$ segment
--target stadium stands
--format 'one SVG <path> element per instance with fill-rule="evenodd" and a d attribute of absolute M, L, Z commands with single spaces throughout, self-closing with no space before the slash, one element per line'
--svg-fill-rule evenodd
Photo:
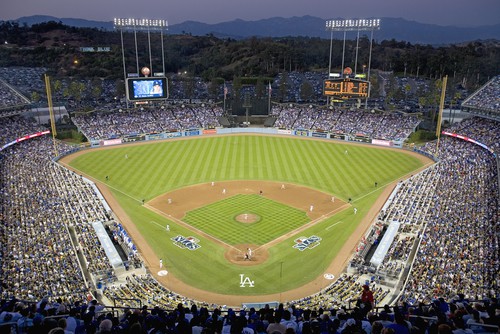
<path fill-rule="evenodd" d="M 392 277 L 391 273 L 403 273 L 402 269 L 411 270 L 408 281 L 403 292 L 403 299 L 413 303 L 417 301 L 429 302 L 438 297 L 452 298 L 457 292 L 457 287 L 470 298 L 485 298 L 498 292 L 498 278 L 500 260 L 498 255 L 499 209 L 497 161 L 494 155 L 480 146 L 455 138 L 442 138 L 439 151 L 435 152 L 436 143 L 428 144 L 425 149 L 439 156 L 439 162 L 435 165 L 403 182 L 396 195 L 384 211 L 380 213 L 378 222 L 387 225 L 394 221 L 402 223 L 398 237 L 392 245 L 381 266 L 371 269 L 375 274 L 388 280 Z M 496 131 L 490 132 L 494 139 L 498 134 L 498 122 L 481 119 L 473 119 L 457 125 L 457 129 L 474 138 L 475 133 L 484 134 L 483 129 L 497 127 Z M 352 265 L 357 266 L 364 264 L 364 258 L 354 257 Z M 418 245 L 418 251 L 412 260 L 411 253 Z M 488 142 L 492 138 L 483 138 Z"/>
<path fill-rule="evenodd" d="M 271 115 L 277 117 L 274 127 L 289 129 L 321 130 L 352 135 L 356 135 L 360 134 L 364 136 L 377 139 L 396 140 L 404 140 L 415 130 L 419 123 L 417 117 L 409 115 L 396 115 L 392 113 L 373 113 L 359 110 L 320 108 L 311 106 L 291 105 L 275 105 L 271 111 Z"/>
<path fill-rule="evenodd" d="M 497 75 L 484 85 L 478 90 L 465 99 L 462 104 L 462 108 L 467 108 L 471 112 L 480 115 L 484 117 L 490 117 L 500 121 L 500 97 L 498 93 L 500 89 L 500 75 Z"/>
<path fill-rule="evenodd" d="M 376 322 L 390 328 L 401 324 L 399 314 L 407 316 L 406 326 L 416 333 L 436 332 L 440 325 L 456 330 L 465 328 L 477 333 L 488 331 L 487 325 L 498 326 L 500 314 L 498 300 L 500 269 L 499 241 L 500 231 L 498 161 L 495 155 L 478 145 L 456 138 L 442 137 L 439 147 L 433 142 L 423 147 L 424 152 L 437 156 L 438 163 L 401 183 L 354 254 L 348 272 L 317 294 L 289 302 L 275 310 L 247 311 L 243 316 L 250 330 L 264 332 L 275 315 L 285 323 L 287 310 L 297 325 L 295 333 L 348 333 L 365 327 L 375 334 Z M 195 327 L 206 332 L 221 333 L 223 325 L 240 326 L 243 318 L 218 315 L 222 306 L 191 300 L 163 287 L 152 277 L 144 273 L 125 272 L 111 266 L 90 223 L 102 222 L 126 249 L 128 259 L 139 269 L 141 262 L 133 243 L 101 201 L 94 188 L 80 176 L 53 162 L 53 142 L 43 136 L 22 142 L 0 151 L 0 246 L 1 307 L 0 325 L 14 326 L 21 332 L 46 333 L 58 323 L 51 315 L 62 314 L 72 328 L 82 327 L 83 332 L 92 333 L 110 321 L 115 333 L 131 332 L 138 327 L 146 331 L 163 332 L 189 332 Z M 75 122 L 88 138 L 99 139 L 133 133 L 163 131 L 184 128 L 217 126 L 217 118 L 223 113 L 220 107 L 202 108 L 175 106 L 162 109 L 89 114 L 75 117 Z M 366 134 L 375 138 L 405 138 L 419 122 L 415 118 L 344 110 L 314 112 L 308 107 L 274 107 L 273 112 L 282 126 Z M 500 149 L 500 125 L 497 121 L 476 117 L 455 124 L 449 131 L 474 139 L 490 147 L 497 156 Z M 40 126 L 20 116 L 0 117 L 0 146 L 24 135 L 43 130 Z M 401 307 L 388 308 L 363 320 L 354 305 L 359 297 L 361 286 L 368 280 L 379 307 L 398 296 Z M 380 242 L 389 224 L 399 222 L 398 232 L 380 265 L 374 268 L 369 262 L 370 250 Z M 121 314 L 102 312 L 104 307 L 89 302 L 95 295 L 96 282 L 105 281 L 103 300 L 121 300 L 117 306 L 130 307 Z M 409 274 L 398 295 L 398 280 Z M 60 152 L 74 150 L 70 146 L 59 143 Z M 14 297 L 24 302 L 11 301 Z M 355 308 L 347 312 L 342 308 Z"/>
<path fill-rule="evenodd" d="M 122 112 L 118 111 L 104 112 L 96 112 L 88 114 L 80 114 L 73 117 L 73 121 L 80 131 L 90 140 L 96 140 L 122 137 L 128 135 L 178 131 L 185 129 L 196 128 L 212 128 L 221 126 L 218 119 L 224 111 L 219 107 L 199 107 L 180 105 L 175 105 L 164 108 L 141 110 L 142 109 L 129 110 Z"/>

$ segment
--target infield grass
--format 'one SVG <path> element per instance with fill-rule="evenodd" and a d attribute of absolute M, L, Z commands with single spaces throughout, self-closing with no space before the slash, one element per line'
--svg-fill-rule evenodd
<path fill-rule="evenodd" d="M 201 137 L 185 140 L 172 140 L 143 145 L 126 145 L 104 150 L 91 150 L 72 161 L 71 166 L 94 178 L 107 183 L 115 197 L 164 264 L 168 271 L 188 284 L 198 288 L 222 294 L 261 295 L 283 291 L 298 287 L 321 275 L 368 211 L 387 184 L 400 179 L 423 165 L 418 159 L 401 151 L 391 150 L 369 146 L 344 144 L 338 141 L 321 141 L 283 136 L 228 135 L 217 137 Z M 142 200 L 148 200 L 168 191 L 195 184 L 227 180 L 264 180 L 299 184 L 331 194 L 346 201 L 350 197 L 359 211 L 355 216 L 351 209 L 345 210 L 311 227 L 302 233 L 305 238 L 314 235 L 322 238 L 319 246 L 301 252 L 293 247 L 296 235 L 270 248 L 268 261 L 259 265 L 242 267 L 228 262 L 224 257 L 224 249 L 219 245 L 143 207 Z M 207 221 L 215 219 L 220 203 L 190 212 L 189 222 L 217 238 L 226 240 L 230 243 L 239 243 L 239 236 L 225 235 L 221 228 L 212 228 Z M 170 239 L 174 235 L 193 236 L 200 240 L 201 248 L 191 251 L 175 246 Z M 240 288 L 240 274 L 244 274 L 255 281 L 255 288 Z M 260 244 L 269 238 L 283 234 L 279 231 L 269 237 L 260 235 L 255 226 L 255 243 Z M 271 230 L 262 234 L 273 233 L 281 223 L 274 221 L 268 224 Z M 226 213 L 220 208 L 219 214 L 235 215 L 238 210 Z M 300 213 L 296 214 L 297 224 L 302 224 Z M 258 214 L 269 219 L 269 212 Z M 165 229 L 166 224 L 170 225 L 170 234 Z M 285 214 L 295 214 L 293 209 Z"/>
<path fill-rule="evenodd" d="M 213 203 L 187 213 L 183 220 L 193 226 L 231 245 L 248 243 L 257 245 L 261 245 L 273 240 L 282 235 L 310 221 L 309 218 L 304 211 L 285 205 L 256 194 L 249 195 L 239 194 L 227 199 Z M 259 220 L 251 224 L 237 221 L 235 217 L 241 214 L 255 214 Z"/>

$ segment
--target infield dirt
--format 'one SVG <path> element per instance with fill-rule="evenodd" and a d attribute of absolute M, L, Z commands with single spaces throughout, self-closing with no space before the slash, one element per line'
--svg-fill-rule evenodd
<path fill-rule="evenodd" d="M 199 230 L 194 231 L 226 248 L 225 257 L 230 262 L 241 265 L 255 265 L 267 260 L 268 248 L 309 227 L 349 206 L 343 201 L 338 199 L 332 202 L 332 195 L 306 187 L 293 184 L 264 181 L 247 180 L 245 181 L 227 181 L 201 184 L 187 187 L 163 194 L 146 203 L 146 206 L 159 214 L 180 224 L 189 229 L 194 229 L 181 220 L 188 211 L 219 201 L 236 194 L 257 194 L 289 206 L 300 209 L 307 213 L 311 222 L 285 234 L 264 245 L 243 244 L 230 246 Z M 252 251 L 250 258 L 244 259 L 249 247 Z M 311 212 L 311 205 L 314 207 Z"/>

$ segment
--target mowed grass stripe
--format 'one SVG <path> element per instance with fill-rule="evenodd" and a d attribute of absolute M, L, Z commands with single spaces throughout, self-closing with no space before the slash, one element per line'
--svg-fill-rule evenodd
<path fill-rule="evenodd" d="M 337 197 L 339 196 L 345 200 L 347 200 L 350 195 L 348 185 L 350 177 L 350 172 L 348 175 L 347 171 L 344 150 L 345 152 L 345 145 L 335 145 L 331 156 L 325 161 L 325 165 L 328 165 L 330 169 L 330 173 L 333 175 L 334 181 L 332 188 Z M 335 150 L 338 146 L 340 149 Z"/>
<path fill-rule="evenodd" d="M 248 137 L 244 136 L 243 136 L 239 138 L 240 140 L 240 144 L 238 145 L 237 154 L 238 159 L 236 162 L 235 171 L 238 167 L 238 164 L 242 170 L 243 171 L 238 171 L 238 174 L 243 173 L 243 175 L 248 175 L 249 178 L 253 178 L 250 174 L 250 169 L 249 162 L 250 164 L 250 159 L 248 159 L 248 149 L 244 149 L 244 147 L 247 147 L 247 141 Z"/>
<path fill-rule="evenodd" d="M 207 144 L 205 144 L 198 140 L 189 140 L 185 142 L 192 144 L 187 149 L 192 153 L 189 155 L 183 155 L 183 159 L 182 166 L 183 170 L 179 179 L 179 184 L 193 184 L 195 181 L 194 174 L 196 174 L 197 170 L 196 166 L 200 161 L 199 157 L 203 149 L 205 149 Z M 196 157 L 195 159 L 191 158 L 190 160 L 188 157 Z"/>
<path fill-rule="evenodd" d="M 372 168 L 371 162 L 367 162 L 367 164 L 363 166 L 360 159 L 362 153 L 354 148 L 352 148 L 344 159 L 349 160 L 349 164 L 351 167 L 349 177 L 347 180 L 347 188 L 350 189 L 351 193 L 350 197 L 354 199 L 359 196 L 360 191 L 363 184 L 364 184 L 367 177 L 363 170 Z"/>
<path fill-rule="evenodd" d="M 318 145 L 315 149 L 315 155 L 313 159 L 315 166 L 320 166 L 316 172 L 318 179 L 317 181 L 322 184 L 321 190 L 325 191 L 328 189 L 332 189 L 333 182 L 334 176 L 331 172 L 331 166 L 328 165 L 325 160 L 326 156 L 331 154 L 326 148 L 333 145 Z"/>
<path fill-rule="evenodd" d="M 263 177 L 262 171 L 261 154 L 258 154 L 257 149 L 258 151 L 258 146 L 256 142 L 254 137 L 249 137 L 249 158 L 252 164 L 252 166 L 250 169 L 251 173 L 249 176 L 253 179 L 262 179 Z"/>
<path fill-rule="evenodd" d="M 340 151 L 334 149 L 339 145 L 328 145 L 325 143 L 322 145 L 317 145 L 317 154 L 315 158 L 316 165 L 322 167 L 319 168 L 319 172 L 323 186 L 322 190 L 326 191 L 328 190 L 335 189 L 334 185 L 338 182 L 338 175 L 332 171 L 334 167 L 327 161 L 328 157 L 334 156 Z"/>
<path fill-rule="evenodd" d="M 310 183 L 320 184 L 320 176 L 322 173 L 323 168 L 318 168 L 317 159 L 318 151 L 318 147 L 322 145 L 317 145 L 310 147 L 305 146 L 307 145 L 300 145 L 300 151 L 299 151 L 301 155 L 306 155 L 308 160 L 304 162 L 307 164 L 307 178 Z"/>
<path fill-rule="evenodd" d="M 202 180 L 212 179 L 213 177 L 212 175 L 208 175 L 213 172 L 211 168 L 206 168 L 208 167 L 212 165 L 213 165 L 216 153 L 216 148 L 215 141 L 212 141 L 211 145 L 209 145 L 208 149 L 205 149 L 202 158 L 204 162 L 204 168 L 199 169 L 199 175 Z"/>
<path fill-rule="evenodd" d="M 160 149 L 162 148 L 155 145 L 151 145 L 152 152 L 148 156 L 148 158 L 143 162 L 147 165 L 158 165 L 158 167 L 150 170 L 150 175 L 149 182 L 145 182 L 144 189 L 149 193 L 155 193 L 158 191 L 157 187 L 159 183 L 164 183 L 163 179 L 162 174 L 168 173 L 170 169 L 165 169 L 161 166 L 165 165 L 163 159 L 166 154 Z"/>
<path fill-rule="evenodd" d="M 304 173 L 304 169 L 307 168 L 307 152 L 305 156 L 304 153 L 299 150 L 301 141 L 297 139 L 297 142 L 289 143 L 287 144 L 283 143 L 283 148 L 281 151 L 281 156 L 283 160 L 282 164 L 290 168 L 291 177 L 297 180 L 297 183 L 303 184 L 307 180 L 306 173 Z"/>
<path fill-rule="evenodd" d="M 305 163 L 305 168 L 302 169 L 302 173 L 309 182 L 317 184 L 321 184 L 321 179 L 319 171 L 322 168 L 317 168 L 316 162 L 317 148 L 313 147 L 309 151 L 305 145 L 298 146 L 299 152 L 307 157 L 307 161 Z"/>
<path fill-rule="evenodd" d="M 267 176 L 271 179 L 278 179 L 277 177 L 280 175 L 286 179 L 291 179 L 291 176 L 285 167 L 282 169 L 279 163 L 274 163 L 277 157 L 278 151 L 276 147 L 280 141 L 276 140 L 274 141 L 261 141 L 262 144 L 261 147 L 264 148 L 263 155 L 265 158 L 266 163 L 266 167 L 265 172 L 266 170 Z M 281 169 L 280 173 L 279 169 Z"/>
<path fill-rule="evenodd" d="M 287 145 L 287 156 L 296 156 L 300 157 L 303 161 L 299 164 L 293 164 L 293 167 L 298 177 L 299 177 L 300 183 L 310 183 L 308 184 L 314 183 L 310 175 L 315 171 L 311 169 L 311 155 L 314 148 L 306 149 L 304 147 L 304 141 L 299 141 L 294 145 Z"/>
<path fill-rule="evenodd" d="M 382 166 L 382 164 L 378 163 L 377 162 L 376 157 L 371 150 L 366 150 L 362 153 L 367 157 L 368 157 L 370 161 L 373 161 L 372 168 L 364 169 L 364 171 L 363 171 L 366 175 L 367 179 L 372 181 L 372 183 L 376 182 L 381 184 L 385 183 L 384 179 L 378 180 L 376 175 L 379 174 L 377 170 L 377 168 L 382 167 L 386 172 L 388 171 L 387 167 Z M 360 163 L 362 163 L 361 160 Z"/>
<path fill-rule="evenodd" d="M 200 145 L 197 146 L 199 159 L 194 163 L 193 168 L 191 175 L 190 183 L 196 183 L 197 180 L 206 179 L 206 171 L 209 170 L 208 165 L 209 156 L 214 148 L 213 141 L 207 148 L 207 145 L 201 145 L 203 144 L 200 140 Z"/>
<path fill-rule="evenodd" d="M 254 137 L 249 137 L 249 146 L 250 152 L 249 156 L 252 166 L 250 170 L 252 175 L 251 178 L 254 179 L 261 179 L 264 177 L 262 169 L 263 168 L 262 163 L 262 156 L 259 152 L 259 146 L 257 142 Z"/>
<path fill-rule="evenodd" d="M 215 180 L 220 178 L 219 175 L 220 173 L 227 174 L 227 171 L 225 169 L 228 165 L 229 152 L 227 148 L 227 143 L 221 138 L 213 138 L 212 145 L 215 150 L 214 158 L 210 160 L 211 164 L 210 165 L 211 175 L 210 180 Z"/>
<path fill-rule="evenodd" d="M 229 147 L 228 147 L 230 155 L 229 154 L 228 165 L 228 171 L 225 177 L 219 176 L 222 177 L 220 178 L 225 180 L 230 179 L 235 179 L 237 175 L 237 170 L 236 172 L 235 166 L 239 161 L 237 154 L 239 150 L 238 149 L 236 145 L 238 145 L 238 138 L 235 138 L 233 136 L 229 142 Z"/>
<path fill-rule="evenodd" d="M 309 158 L 309 152 L 305 152 L 301 149 L 303 141 L 297 140 L 297 142 L 292 145 L 286 145 L 283 154 L 286 158 L 286 159 L 290 159 L 290 157 L 296 157 L 301 160 L 300 162 L 291 164 L 292 174 L 296 175 L 296 176 L 300 183 L 308 183 L 308 176 L 305 170 L 308 168 L 309 161 L 308 156 Z"/>
<path fill-rule="evenodd" d="M 212 145 L 215 153 L 210 161 L 209 169 L 210 171 L 210 176 L 209 180 L 213 181 L 217 179 L 218 175 L 218 170 L 212 166 L 216 166 L 219 164 L 222 166 L 227 166 L 228 157 L 228 153 L 220 138 L 214 138 Z M 220 168 L 224 174 L 226 172 Z"/>
<path fill-rule="evenodd" d="M 154 146 L 158 146 L 154 152 L 151 152 L 153 156 L 158 157 L 159 153 L 163 152 L 165 160 L 169 162 L 167 170 L 163 170 L 164 174 L 164 178 L 165 182 L 163 182 L 165 188 L 169 188 L 173 186 L 172 181 L 177 179 L 182 172 L 182 160 L 179 160 L 178 151 L 183 150 L 184 143 L 180 143 L 179 145 L 168 147 L 161 145 L 152 145 Z M 161 188 L 156 191 L 151 193 L 145 193 L 148 195 L 147 198 L 150 198 L 160 194 Z M 143 173 L 149 173 L 154 172 L 159 170 L 159 168 L 154 168 L 154 164 L 150 168 L 146 169 Z M 147 179 L 152 181 L 156 184 L 164 180 L 160 180 L 148 177 Z M 145 176 L 140 176 L 143 178 Z"/>
<path fill-rule="evenodd" d="M 194 146 L 193 148 L 195 152 L 197 159 L 193 159 L 189 160 L 189 164 L 187 166 L 189 173 L 187 173 L 183 182 L 189 184 L 195 183 L 195 179 L 196 180 L 200 179 L 201 168 L 200 167 L 205 164 L 205 160 L 202 158 L 205 152 L 208 145 L 203 145 L 202 141 L 194 141 Z"/>

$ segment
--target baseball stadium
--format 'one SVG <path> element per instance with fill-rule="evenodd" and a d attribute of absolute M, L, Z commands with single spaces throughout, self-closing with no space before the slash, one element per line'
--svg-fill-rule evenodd
<path fill-rule="evenodd" d="M 150 78 L 151 70 L 144 65 L 136 76 L 122 80 L 127 89 L 118 108 L 107 105 L 86 114 L 52 109 L 50 88 L 46 88 L 49 101 L 45 115 L 34 109 L 23 92 L 21 79 L 9 83 L 9 68 L 0 68 L 0 125 L 0 166 L 2 310 L 0 328 L 18 333 L 46 333 L 49 325 L 74 326 L 70 333 L 196 333 L 261 333 L 275 334 L 350 333 L 346 329 L 369 325 L 374 334 L 377 321 L 385 327 L 403 323 L 408 332 L 425 333 L 437 328 L 442 319 L 472 333 L 498 331 L 500 267 L 499 218 L 500 76 L 495 76 L 465 98 L 460 106 L 462 116 L 442 130 L 439 122 L 435 139 L 417 146 L 406 141 L 420 126 L 422 119 L 411 113 L 386 112 L 362 107 L 369 99 L 370 80 L 354 79 L 346 69 L 337 77 L 319 80 L 320 91 L 328 104 L 272 102 L 280 76 L 269 87 L 261 111 L 251 115 L 252 101 L 246 94 L 241 115 L 231 115 L 226 108 L 228 82 L 220 85 L 221 101 L 193 101 L 174 97 L 180 85 L 166 75 Z M 56 138 L 55 117 L 70 119 L 87 144 L 74 145 Z M 17 77 L 23 77 L 26 85 L 51 86 L 43 68 L 16 68 Z M 335 104 L 338 98 L 352 103 Z"/>

